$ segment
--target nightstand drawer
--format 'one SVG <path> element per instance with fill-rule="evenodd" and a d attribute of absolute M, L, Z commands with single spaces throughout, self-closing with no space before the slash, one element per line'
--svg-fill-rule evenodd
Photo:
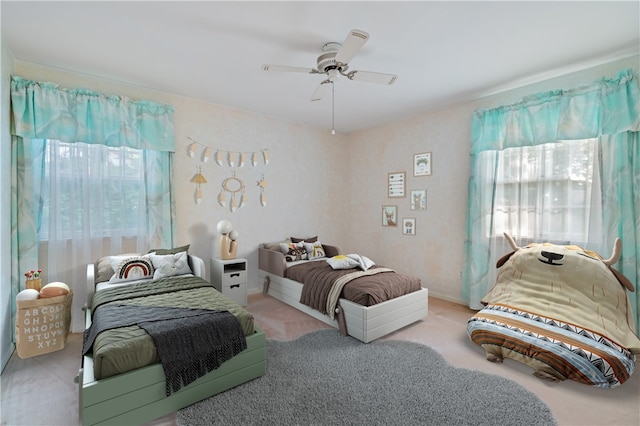
<path fill-rule="evenodd" d="M 223 287 L 222 293 L 229 298 L 238 304 L 244 307 L 247 303 L 246 296 L 246 283 L 241 283 Z"/>
<path fill-rule="evenodd" d="M 222 276 L 222 284 L 226 287 L 234 285 L 246 283 L 247 279 L 247 271 L 233 271 L 231 272 L 225 272 Z"/>

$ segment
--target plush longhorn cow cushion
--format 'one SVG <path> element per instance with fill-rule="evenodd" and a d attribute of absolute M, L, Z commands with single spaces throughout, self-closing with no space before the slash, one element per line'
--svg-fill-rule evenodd
<path fill-rule="evenodd" d="M 563 246 L 546 243 L 518 247 L 510 239 L 514 251 L 500 259 L 496 284 L 481 301 L 487 305 L 469 320 L 467 327 L 469 338 L 484 348 L 489 361 L 501 362 L 505 356 L 533 367 L 535 376 L 552 381 L 569 379 L 598 387 L 615 387 L 627 380 L 633 371 L 636 354 L 640 354 L 640 340 L 636 334 L 633 314 L 626 290 L 633 291 L 633 284 L 610 266 L 616 262 L 615 255 L 605 261 L 596 253 L 574 246 Z M 613 253 L 619 252 L 618 245 Z"/>

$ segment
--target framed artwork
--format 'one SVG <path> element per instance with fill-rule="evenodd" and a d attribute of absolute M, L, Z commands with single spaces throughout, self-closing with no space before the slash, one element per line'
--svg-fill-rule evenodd
<path fill-rule="evenodd" d="M 393 172 L 388 174 L 388 197 L 391 198 L 401 197 L 405 197 L 405 192 L 406 172 Z"/>
<path fill-rule="evenodd" d="M 410 210 L 419 210 L 426 211 L 427 208 L 426 189 L 420 190 L 412 190 L 410 193 Z"/>
<path fill-rule="evenodd" d="M 431 175 L 432 163 L 431 152 L 422 153 L 414 154 L 414 176 L 426 176 Z"/>
<path fill-rule="evenodd" d="M 397 205 L 382 205 L 382 226 L 388 226 L 393 227 L 397 226 Z"/>
<path fill-rule="evenodd" d="M 402 234 L 405 235 L 416 235 L 416 219 L 414 218 L 403 218 L 402 221 Z"/>

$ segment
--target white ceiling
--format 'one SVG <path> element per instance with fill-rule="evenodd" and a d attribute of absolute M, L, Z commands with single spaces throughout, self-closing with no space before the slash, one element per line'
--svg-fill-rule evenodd
<path fill-rule="evenodd" d="M 398 80 L 392 87 L 340 78 L 335 85 L 335 130 L 342 134 L 411 116 L 442 106 L 639 53 L 640 49 L 640 2 L 576 1 L 535 2 L 459 1 L 386 2 L 378 1 L 272 2 L 268 1 L 130 2 L 13 2 L 1 1 L 2 39 L 17 60 L 36 63 L 168 92 L 330 129 L 332 125 L 331 96 L 312 103 L 309 98 L 324 76 L 298 73 L 265 72 L 260 67 L 265 63 L 313 68 L 325 42 L 342 42 L 352 28 L 367 31 L 371 37 L 350 63 L 350 69 L 398 74 Z"/>

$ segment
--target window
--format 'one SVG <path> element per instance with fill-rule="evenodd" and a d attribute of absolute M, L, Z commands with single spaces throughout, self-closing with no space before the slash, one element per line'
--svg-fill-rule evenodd
<path fill-rule="evenodd" d="M 113 235 L 126 236 L 138 235 L 141 229 L 138 225 L 145 215 L 144 167 L 143 162 L 144 151 L 125 147 L 111 147 L 81 143 L 68 143 L 47 139 L 45 146 L 44 167 L 45 181 L 42 196 L 42 217 L 41 240 L 48 240 L 56 229 L 56 238 L 70 239 L 81 234 L 83 238 L 101 238 Z"/>
<path fill-rule="evenodd" d="M 594 191 L 594 173 L 597 173 L 596 156 L 597 139 L 565 141 L 534 146 L 511 148 L 498 152 L 494 209 L 494 223 L 492 235 L 500 236 L 505 232 L 531 241 L 580 242 L 587 242 L 591 219 L 594 214 L 592 203 Z"/>

